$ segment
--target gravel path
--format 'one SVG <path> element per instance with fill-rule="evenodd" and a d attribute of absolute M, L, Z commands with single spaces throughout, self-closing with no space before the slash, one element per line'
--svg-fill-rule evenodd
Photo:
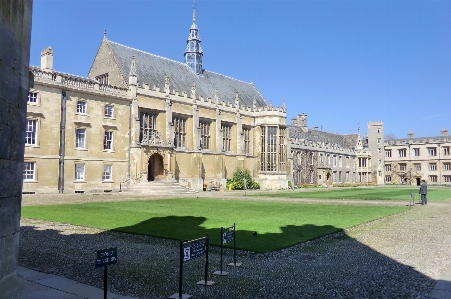
<path fill-rule="evenodd" d="M 199 298 L 391 298 L 425 298 L 437 279 L 451 263 L 451 217 L 451 204 L 431 202 L 428 206 L 417 206 L 406 212 L 359 226 L 349 230 L 271 253 L 259 254 L 238 250 L 237 261 L 243 263 L 242 267 L 233 268 L 225 265 L 225 271 L 232 272 L 227 276 L 208 276 L 215 284 L 206 288 L 195 283 L 203 278 L 205 259 L 199 258 L 184 264 L 183 292 Z M 95 250 L 117 245 L 119 262 L 109 269 L 109 288 L 112 292 L 144 298 L 166 298 L 178 291 L 179 263 L 179 241 L 106 231 L 85 227 L 27 219 L 22 219 L 19 260 L 21 266 L 59 275 L 102 288 L 102 270 L 94 268 Z M 209 273 L 219 269 L 220 260 L 219 248 L 211 247 Z M 116 196 L 98 195 L 95 201 L 116 201 Z M 54 201 L 51 196 L 41 199 L 41 203 L 54 203 L 61 200 L 62 196 L 56 196 Z M 233 251 L 225 250 L 224 265 L 233 260 Z M 24 204 L 32 204 L 38 197 L 24 196 Z M 63 200 L 73 202 L 69 196 Z"/>

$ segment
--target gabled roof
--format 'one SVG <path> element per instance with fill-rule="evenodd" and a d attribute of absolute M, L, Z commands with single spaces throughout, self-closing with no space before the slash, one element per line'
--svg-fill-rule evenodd
<path fill-rule="evenodd" d="M 343 135 L 326 132 L 318 130 L 314 130 L 310 129 L 306 132 L 299 127 L 288 125 L 289 135 L 290 138 L 304 139 L 309 140 L 316 142 L 322 142 L 332 144 L 336 144 L 340 146 L 340 148 L 347 149 L 355 149 L 357 142 L 357 138 L 358 138 L 357 134 L 349 134 Z"/>
<path fill-rule="evenodd" d="M 185 64 L 126 46 L 112 41 L 107 40 L 108 45 L 113 52 L 119 68 L 127 83 L 130 70 L 131 62 L 134 55 L 137 69 L 137 77 L 140 84 L 149 84 L 152 89 L 154 85 L 163 90 L 165 85 L 165 77 L 168 76 L 170 81 L 170 89 L 190 94 L 193 83 L 195 84 L 197 97 L 204 96 L 202 97 L 215 99 L 215 89 L 217 89 L 220 101 L 230 102 L 234 102 L 237 92 L 241 105 L 252 107 L 254 99 L 257 107 L 267 106 L 267 102 L 253 84 L 235 79 L 219 74 L 205 70 L 203 71 L 202 75 L 196 75 L 189 66 Z"/>

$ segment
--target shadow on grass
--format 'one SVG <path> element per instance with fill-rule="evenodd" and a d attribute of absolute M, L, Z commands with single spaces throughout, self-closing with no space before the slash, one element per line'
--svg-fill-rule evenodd
<path fill-rule="evenodd" d="M 307 243 L 271 253 L 255 253 L 244 251 L 238 251 L 237 261 L 244 263 L 241 268 L 227 277 L 209 277 L 217 282 L 214 286 L 207 288 L 197 286 L 196 282 L 203 278 L 204 258 L 195 259 L 184 266 L 183 288 L 185 292 L 199 298 L 324 298 L 336 297 L 343 298 L 423 298 L 428 292 L 434 281 L 416 270 L 380 253 L 348 236 L 344 232 L 326 236 Z M 42 225 L 39 221 L 21 227 L 19 259 L 20 265 L 49 273 L 56 274 L 102 288 L 102 269 L 94 269 L 95 254 L 97 250 L 113 246 L 118 246 L 118 264 L 109 267 L 109 285 L 111 291 L 146 298 L 165 298 L 178 291 L 179 259 L 179 242 L 175 240 L 144 236 L 137 233 L 166 229 L 170 231 L 172 226 L 180 226 L 189 233 L 183 236 L 191 240 L 210 233 L 212 242 L 219 243 L 219 229 L 206 229 L 200 226 L 206 219 L 202 217 L 164 217 L 150 219 L 132 226 L 118 228 L 114 231 L 106 231 L 93 234 L 92 229 L 55 223 Z M 294 236 L 300 239 L 316 237 L 319 232 L 328 233 L 342 230 L 332 226 L 303 225 L 282 227 L 280 233 L 262 234 L 238 230 L 237 235 L 238 244 L 262 240 L 267 244 L 274 243 L 277 248 L 285 237 Z M 218 248 L 212 247 L 210 253 L 210 273 L 219 269 L 220 258 Z M 233 250 L 225 250 L 225 263 L 232 262 Z M 117 231 L 132 231 L 136 234 L 121 233 Z M 312 235 L 312 231 L 318 232 Z"/>
<path fill-rule="evenodd" d="M 205 228 L 202 224 L 207 220 L 205 217 L 183 216 L 169 216 L 165 217 L 154 217 L 130 226 L 114 228 L 113 230 L 122 232 L 145 235 L 174 239 L 187 241 L 209 235 L 211 245 L 220 246 L 221 238 L 221 232 L 220 228 Z M 320 226 L 309 224 L 301 226 L 289 225 L 280 228 L 280 233 L 261 233 L 258 228 L 252 231 L 240 229 L 238 223 L 236 233 L 236 248 L 256 252 L 268 252 L 284 248 L 295 245 L 299 243 L 315 239 L 328 234 L 337 232 L 343 229 L 328 225 Z M 232 226 L 234 223 L 224 223 L 224 227 Z M 225 247 L 233 247 L 233 243 L 228 243 Z"/>

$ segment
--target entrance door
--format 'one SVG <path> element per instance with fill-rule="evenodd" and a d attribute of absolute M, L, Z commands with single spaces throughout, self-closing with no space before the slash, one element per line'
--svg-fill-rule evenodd
<path fill-rule="evenodd" d="M 164 170 L 163 157 L 159 154 L 156 153 L 151 156 L 148 161 L 148 181 L 159 181 L 164 179 Z"/>
<path fill-rule="evenodd" d="M 416 185 L 419 186 L 421 185 L 420 178 L 416 178 Z"/>
<path fill-rule="evenodd" d="M 148 175 L 147 180 L 149 181 L 153 181 L 155 180 L 154 171 L 154 163 L 153 163 L 149 161 L 148 164 Z"/>

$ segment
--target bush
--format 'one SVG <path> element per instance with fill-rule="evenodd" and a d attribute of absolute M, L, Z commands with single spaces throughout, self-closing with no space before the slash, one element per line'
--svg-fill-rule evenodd
<path fill-rule="evenodd" d="M 240 169 L 238 167 L 233 174 L 232 179 L 227 179 L 227 188 L 233 190 L 243 190 L 245 186 L 243 185 L 246 184 L 246 189 L 260 189 L 260 185 L 252 179 L 252 177 L 250 172 L 247 168 L 244 172 Z"/>

